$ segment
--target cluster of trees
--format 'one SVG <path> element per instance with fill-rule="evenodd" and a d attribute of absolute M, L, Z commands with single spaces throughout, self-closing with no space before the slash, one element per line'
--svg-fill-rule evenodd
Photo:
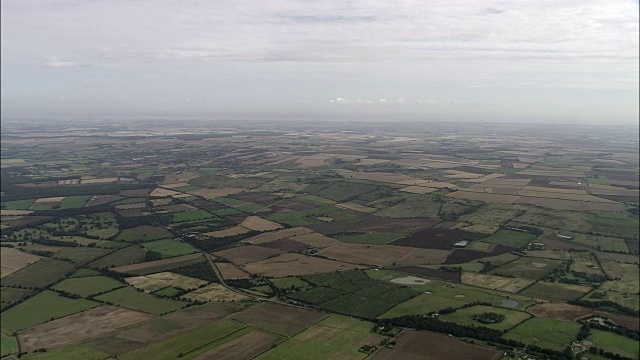
<path fill-rule="evenodd" d="M 610 307 L 616 309 L 618 312 L 634 316 L 640 316 L 640 311 L 632 309 L 633 308 L 626 307 L 617 303 L 607 300 L 592 301 L 579 299 L 580 300 L 569 300 L 568 302 L 569 304 L 581 306 L 589 308 L 593 308 Z"/>

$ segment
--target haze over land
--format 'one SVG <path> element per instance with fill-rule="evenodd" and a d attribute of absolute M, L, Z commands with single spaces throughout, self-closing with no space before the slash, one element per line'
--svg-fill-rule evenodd
<path fill-rule="evenodd" d="M 630 124 L 638 124 L 638 1 L 472 1 L 388 2 L 296 1 L 276 2 L 250 1 L 182 2 L 154 1 L 118 2 L 32 1 L 2 1 L 2 119 L 42 118 L 48 120 L 70 118 L 173 118 L 178 117 L 267 119 L 290 118 L 300 119 L 437 120 Z"/>

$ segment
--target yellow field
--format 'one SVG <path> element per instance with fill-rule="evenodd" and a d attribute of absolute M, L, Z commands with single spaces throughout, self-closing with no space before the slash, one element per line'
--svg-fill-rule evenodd
<path fill-rule="evenodd" d="M 213 199 L 230 195 L 245 191 L 246 190 L 241 188 L 225 187 L 227 188 L 213 189 L 206 188 L 195 190 L 189 191 L 186 193 L 193 195 L 199 196 L 206 199 Z"/>
<path fill-rule="evenodd" d="M 205 233 L 203 235 L 211 237 L 220 238 L 237 235 L 243 234 L 249 232 L 250 230 L 241 226 L 238 225 L 227 229 L 221 230 Z"/>
<path fill-rule="evenodd" d="M 257 216 L 248 216 L 240 225 L 245 228 L 256 231 L 268 231 L 275 230 L 283 228 L 283 226 L 279 224 L 262 218 Z"/>

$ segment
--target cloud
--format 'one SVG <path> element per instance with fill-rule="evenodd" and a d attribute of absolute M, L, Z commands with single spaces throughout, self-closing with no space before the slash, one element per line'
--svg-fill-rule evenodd
<path fill-rule="evenodd" d="M 75 62 L 69 61 L 53 60 L 46 63 L 45 66 L 55 68 L 68 68 L 79 67 L 83 67 L 90 66 L 87 64 L 79 64 Z"/>

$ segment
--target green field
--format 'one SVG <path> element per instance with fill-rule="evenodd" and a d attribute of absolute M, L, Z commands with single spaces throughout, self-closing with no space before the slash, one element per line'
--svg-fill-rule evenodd
<path fill-rule="evenodd" d="M 6 355 L 19 353 L 19 346 L 16 337 L 12 336 L 5 335 L 4 333 L 0 333 L 0 356 L 4 357 Z"/>
<path fill-rule="evenodd" d="M 635 218 L 623 213 L 619 213 L 602 211 L 590 211 L 584 213 L 588 222 L 591 226 L 593 232 L 620 238 L 638 238 L 640 222 Z"/>
<path fill-rule="evenodd" d="M 66 247 L 54 253 L 56 258 L 68 260 L 73 262 L 77 264 L 83 265 L 92 261 L 100 257 L 104 256 L 113 251 L 109 249 L 96 248 L 82 247 Z"/>
<path fill-rule="evenodd" d="M 161 289 L 154 292 L 151 294 L 156 295 L 162 297 L 170 297 L 175 296 L 183 292 L 183 290 L 173 287 L 167 287 L 162 289 Z"/>
<path fill-rule="evenodd" d="M 277 288 L 282 290 L 285 289 L 290 289 L 292 286 L 298 288 L 305 288 L 310 285 L 299 277 L 286 277 L 282 278 L 270 279 L 270 280 Z"/>
<path fill-rule="evenodd" d="M 559 283 L 543 282 L 538 282 L 521 291 L 520 294 L 523 295 L 555 301 L 565 301 L 578 299 L 591 290 L 590 287 L 575 285 L 571 285 Z"/>
<path fill-rule="evenodd" d="M 503 337 L 525 343 L 551 349 L 558 351 L 563 351 L 574 340 L 580 329 L 581 325 L 577 323 L 566 322 L 557 320 L 533 317 L 506 333 Z"/>
<path fill-rule="evenodd" d="M 305 360 L 338 359 L 366 359 L 367 354 L 357 351 L 362 345 L 377 345 L 385 337 L 369 332 L 374 324 L 340 315 L 332 315 L 282 343 L 276 347 L 258 356 L 255 360 L 267 360 L 294 359 Z"/>
<path fill-rule="evenodd" d="M 33 360 L 64 360 L 71 359 L 94 360 L 100 360 L 109 358 L 110 355 L 89 347 L 83 344 L 76 344 L 68 346 L 48 352 L 36 353 L 28 354 L 20 359 Z"/>
<path fill-rule="evenodd" d="M 131 359 L 138 359 L 171 360 L 182 357 L 185 355 L 195 355 L 195 351 L 203 352 L 207 350 L 206 345 L 232 334 L 241 331 L 247 325 L 228 319 L 223 319 L 188 332 L 159 341 L 139 349 L 134 350 L 118 357 L 118 359 L 126 360 Z"/>
<path fill-rule="evenodd" d="M 144 248 L 149 251 L 153 251 L 160 254 L 161 258 L 167 258 L 184 255 L 191 254 L 199 251 L 192 246 L 186 243 L 182 242 L 178 240 L 168 239 L 164 239 L 162 240 L 153 241 L 142 244 Z"/>
<path fill-rule="evenodd" d="M 165 238 L 169 238 L 174 237 L 172 233 L 166 229 L 162 227 L 151 226 L 147 225 L 122 230 L 115 239 L 128 242 L 141 242 L 160 239 Z"/>
<path fill-rule="evenodd" d="M 416 195 L 412 196 L 403 196 L 403 200 L 399 203 L 385 208 L 375 213 L 375 215 L 392 218 L 415 218 L 420 217 L 437 218 L 440 208 L 440 204 L 427 195 Z"/>
<path fill-rule="evenodd" d="M 398 317 L 406 315 L 425 315 L 431 312 L 437 312 L 440 310 L 450 307 L 457 308 L 466 304 L 468 301 L 447 298 L 431 294 L 422 294 L 401 303 L 379 316 L 379 318 L 389 318 Z"/>
<path fill-rule="evenodd" d="M 480 326 L 500 330 L 506 330 L 511 328 L 532 316 L 524 312 L 488 306 L 479 305 L 467 308 L 460 309 L 453 313 L 440 315 L 439 319 L 445 321 L 449 321 L 465 325 Z M 484 324 L 474 320 L 472 316 L 484 313 L 497 313 L 505 316 L 505 319 L 501 322 L 494 324 Z"/>
<path fill-rule="evenodd" d="M 348 271 L 304 276 L 303 280 L 314 286 L 314 288 L 298 291 L 289 296 L 296 300 L 306 302 L 318 307 L 338 313 L 373 319 L 398 304 L 420 294 L 417 290 L 371 279 L 364 271 Z"/>
<path fill-rule="evenodd" d="M 309 186 L 303 190 L 306 192 L 315 193 L 316 195 L 339 202 L 345 202 L 358 197 L 374 190 L 377 189 L 377 185 L 372 185 L 353 182 L 337 182 L 314 192 Z"/>
<path fill-rule="evenodd" d="M 74 265 L 66 261 L 52 259 L 44 258 L 19 270 L 2 278 L 1 282 L 3 286 L 41 287 L 44 287 L 54 283 L 58 280 L 74 270 Z"/>
<path fill-rule="evenodd" d="M 500 227 L 523 212 L 522 210 L 512 204 L 497 204 L 487 203 L 475 211 L 470 214 L 463 215 L 459 217 L 459 221 L 468 222 L 474 224 L 480 224 L 495 227 Z"/>
<path fill-rule="evenodd" d="M 144 261 L 146 250 L 141 247 L 136 245 L 133 245 L 128 247 L 118 250 L 96 261 L 89 264 L 89 267 L 100 268 L 107 268 L 127 265 L 137 263 Z"/>
<path fill-rule="evenodd" d="M 593 342 L 595 347 L 603 349 L 606 352 L 610 352 L 631 358 L 635 358 L 636 359 L 640 357 L 640 348 L 637 340 L 634 340 L 625 336 L 607 331 L 592 329 L 591 332 L 591 339 Z"/>
<path fill-rule="evenodd" d="M 104 276 L 93 276 L 91 277 L 84 277 L 64 280 L 53 287 L 53 289 L 58 290 L 85 297 L 110 290 L 115 288 L 124 286 L 126 285 L 112 278 Z"/>
<path fill-rule="evenodd" d="M 19 301 L 35 292 L 35 290 L 25 289 L 12 288 L 8 287 L 2 287 L 0 290 L 0 298 L 1 308 L 3 309 L 8 306 L 15 302 Z"/>
<path fill-rule="evenodd" d="M 10 201 L 3 204 L 3 209 L 14 210 L 28 210 L 35 200 L 36 199 L 26 199 L 28 200 L 24 200 Z"/>
<path fill-rule="evenodd" d="M 1 320 L 2 327 L 15 331 L 21 330 L 30 327 L 43 323 L 55 318 L 59 318 L 89 309 L 100 305 L 99 303 L 83 299 L 73 299 L 64 297 L 53 291 L 47 290 L 13 307 L 2 313 Z"/>
<path fill-rule="evenodd" d="M 175 213 L 171 214 L 173 223 L 187 222 L 196 220 L 209 219 L 217 219 L 217 217 L 210 213 L 204 210 L 199 209 L 199 210 L 188 211 Z"/>
<path fill-rule="evenodd" d="M 476 241 L 465 247 L 465 249 L 487 252 L 493 251 L 492 250 L 494 246 L 493 245 L 493 244 L 481 241 Z"/>
<path fill-rule="evenodd" d="M 404 233 L 382 232 L 370 232 L 370 233 L 342 236 L 337 237 L 337 239 L 343 242 L 350 243 L 377 244 L 384 244 L 404 237 L 408 234 Z"/>
<path fill-rule="evenodd" d="M 95 298 L 104 302 L 109 302 L 129 309 L 141 311 L 153 314 L 161 314 L 174 311 L 184 307 L 188 303 L 172 300 L 159 298 L 146 293 L 137 291 L 134 287 L 125 287 L 100 295 Z"/>
<path fill-rule="evenodd" d="M 78 196 L 70 196 L 65 198 L 60 204 L 60 208 L 62 209 L 79 208 L 83 207 L 91 196 L 92 195 L 82 195 Z"/>
<path fill-rule="evenodd" d="M 521 248 L 537 237 L 537 235 L 525 232 L 509 230 L 505 229 L 501 229 L 491 236 L 487 238 L 482 239 L 482 241 L 490 243 L 499 244 L 516 248 Z"/>
<path fill-rule="evenodd" d="M 79 278 L 97 276 L 101 275 L 101 273 L 97 271 L 91 269 L 81 268 L 74 273 L 69 276 L 68 278 Z"/>
<path fill-rule="evenodd" d="M 492 274 L 497 274 L 507 276 L 520 277 L 538 280 L 545 277 L 548 274 L 554 270 L 561 264 L 561 260 L 524 257 L 521 258 L 506 264 L 490 272 Z"/>

